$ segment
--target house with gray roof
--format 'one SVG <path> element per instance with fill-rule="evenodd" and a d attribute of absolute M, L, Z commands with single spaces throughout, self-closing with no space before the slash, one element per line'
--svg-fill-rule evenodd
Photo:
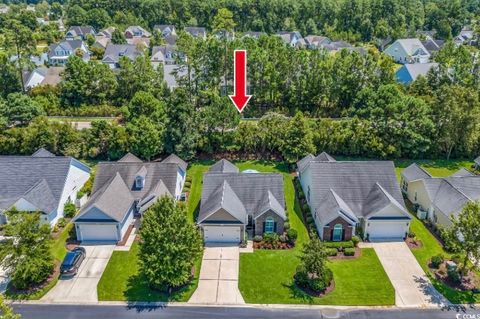
<path fill-rule="evenodd" d="M 402 190 L 408 199 L 417 209 L 417 215 L 428 219 L 433 222 L 446 227 L 451 226 L 451 216 L 458 216 L 465 204 L 471 201 L 476 201 L 480 199 L 480 176 L 476 175 L 463 167 L 448 177 L 434 177 L 415 163 L 413 163 L 401 172 L 401 176 Z"/>
<path fill-rule="evenodd" d="M 246 231 L 251 235 L 262 235 L 266 233 L 283 233 L 283 228 L 286 217 L 283 178 L 282 174 L 270 173 L 262 173 L 252 170 L 240 172 L 236 166 L 227 160 L 222 159 L 213 165 L 203 177 L 203 184 L 200 208 L 197 223 L 202 228 L 205 242 L 229 242 L 238 243 L 244 240 Z"/>
<path fill-rule="evenodd" d="M 407 85 L 413 82 L 420 76 L 426 76 L 430 70 L 438 68 L 438 63 L 416 63 L 414 64 L 405 64 L 400 68 L 395 73 L 397 81 L 402 84 Z"/>
<path fill-rule="evenodd" d="M 281 31 L 276 33 L 276 35 L 280 37 L 285 44 L 294 47 L 299 47 L 303 46 L 304 43 L 305 45 L 305 39 L 304 41 L 299 31 Z"/>
<path fill-rule="evenodd" d="M 28 89 L 38 86 L 50 85 L 51 86 L 57 86 L 61 81 L 61 75 L 64 71 L 64 67 L 39 67 L 29 71 L 25 71 L 24 82 L 25 88 Z"/>
<path fill-rule="evenodd" d="M 385 54 L 391 56 L 394 61 L 401 64 L 414 63 L 428 63 L 431 55 L 418 38 L 411 38 L 407 39 L 398 39 L 384 50 Z"/>
<path fill-rule="evenodd" d="M 130 26 L 125 30 L 124 35 L 126 39 L 139 38 L 147 38 L 151 37 L 151 33 L 147 31 L 147 30 L 140 26 Z"/>
<path fill-rule="evenodd" d="M 74 219 L 78 241 L 121 241 L 132 226 L 135 217 L 142 214 L 162 196 L 170 196 L 176 199 L 180 198 L 186 175 L 187 163 L 177 156 L 172 154 L 162 161 L 146 162 L 129 153 L 116 162 L 102 162 L 98 164 L 91 197 Z"/>
<path fill-rule="evenodd" d="M 153 29 L 153 30 L 157 31 L 161 33 L 163 37 L 166 37 L 170 35 L 177 35 L 176 33 L 176 29 L 174 25 L 155 25 Z"/>
<path fill-rule="evenodd" d="M 131 44 L 116 44 L 110 43 L 106 47 L 102 62 L 108 65 L 112 69 L 116 69 L 120 67 L 119 64 L 120 59 L 124 57 L 129 59 L 133 61 L 138 57 L 144 54 L 143 50 L 139 47 L 135 45 Z"/>
<path fill-rule="evenodd" d="M 329 39 L 329 38 L 325 36 L 309 35 L 308 36 L 304 38 L 306 45 L 309 49 L 316 49 L 320 48 L 324 45 L 327 45 L 333 42 Z"/>
<path fill-rule="evenodd" d="M 85 62 L 90 60 L 90 53 L 87 48 L 86 44 L 81 40 L 66 40 L 55 44 L 51 44 L 49 47 L 48 57 L 48 61 L 50 65 L 59 66 L 64 66 L 69 58 L 75 54 L 79 54 Z"/>
<path fill-rule="evenodd" d="M 207 33 L 206 28 L 202 27 L 186 27 L 185 26 L 184 31 L 188 33 L 195 38 L 200 38 L 205 40 L 207 37 Z"/>
<path fill-rule="evenodd" d="M 96 33 L 94 28 L 90 26 L 71 26 L 66 33 L 65 38 L 65 40 L 79 40 L 86 41 L 89 34 L 94 37 Z"/>
<path fill-rule="evenodd" d="M 397 181 L 393 161 L 337 161 L 325 152 L 315 157 L 310 154 L 297 163 L 299 180 L 314 218 L 315 224 L 321 239 L 331 241 L 338 241 L 349 240 L 357 233 L 366 239 L 375 240 L 401 240 L 406 236 L 412 218 L 406 209 L 400 189 Z"/>
<path fill-rule="evenodd" d="M 40 149 L 31 156 L 0 156 L 0 202 L 0 223 L 7 223 L 5 212 L 13 208 L 20 211 L 41 212 L 40 222 L 54 226 L 63 215 L 65 203 L 72 203 L 76 201 L 78 192 L 90 177 L 90 169 L 78 160 L 67 156 L 57 156 L 44 149 Z"/>

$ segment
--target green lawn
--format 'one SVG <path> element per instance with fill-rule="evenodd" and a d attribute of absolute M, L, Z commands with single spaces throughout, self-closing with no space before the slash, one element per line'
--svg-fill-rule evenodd
<path fill-rule="evenodd" d="M 307 230 L 302 219 L 298 201 L 295 196 L 293 182 L 293 177 L 289 173 L 286 166 L 277 162 L 256 161 L 234 162 L 241 170 L 252 169 L 263 172 L 278 172 L 284 175 L 285 193 L 288 216 L 291 227 L 297 230 L 299 235 L 297 245 L 293 250 L 257 250 L 253 253 L 241 253 L 240 259 L 239 288 L 246 302 L 251 303 L 321 304 L 344 305 L 394 305 L 394 290 L 373 249 L 364 249 L 360 258 L 352 260 L 331 261 L 330 266 L 334 274 L 336 287 L 333 292 L 322 298 L 312 298 L 292 286 L 295 270 L 299 263 L 299 255 L 302 244 L 308 240 Z"/>
<path fill-rule="evenodd" d="M 470 170 L 472 169 L 473 161 L 469 160 L 443 160 L 395 160 L 395 166 L 397 177 L 400 180 L 400 174 L 403 169 L 414 163 L 418 164 L 427 171 L 433 176 L 440 177 L 445 177 L 449 176 L 460 169 L 465 168 Z"/>
<path fill-rule="evenodd" d="M 203 175 L 208 169 L 210 165 L 214 163 L 213 161 L 199 162 L 189 165 L 187 172 L 187 176 L 192 176 L 192 182 L 188 199 L 187 207 L 188 217 L 191 222 L 194 222 L 196 215 L 198 211 L 201 196 Z"/>
<path fill-rule="evenodd" d="M 157 291 L 150 289 L 144 276 L 139 274 L 138 259 L 137 255 L 139 247 L 137 243 L 134 243 L 129 251 L 114 251 L 104 272 L 97 287 L 98 297 L 100 301 L 188 301 L 198 285 L 198 280 L 201 264 L 201 258 L 195 263 L 195 278 L 189 285 L 169 296 L 167 293 Z"/>

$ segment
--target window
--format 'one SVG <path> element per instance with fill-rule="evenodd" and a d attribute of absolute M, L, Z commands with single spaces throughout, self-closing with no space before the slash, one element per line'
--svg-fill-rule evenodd
<path fill-rule="evenodd" d="M 341 224 L 337 224 L 334 226 L 332 240 L 335 241 L 341 241 L 343 236 L 343 226 Z"/>
<path fill-rule="evenodd" d="M 135 187 L 139 189 L 143 188 L 144 184 L 144 178 L 141 176 L 137 176 L 135 179 Z"/>
<path fill-rule="evenodd" d="M 414 196 L 414 200 L 416 203 L 417 199 L 417 192 L 415 192 Z"/>
<path fill-rule="evenodd" d="M 310 202 L 310 186 L 308 186 L 307 191 L 307 201 Z"/>
<path fill-rule="evenodd" d="M 268 217 L 265 221 L 265 233 L 273 233 L 274 231 L 274 225 L 275 223 L 272 217 Z"/>

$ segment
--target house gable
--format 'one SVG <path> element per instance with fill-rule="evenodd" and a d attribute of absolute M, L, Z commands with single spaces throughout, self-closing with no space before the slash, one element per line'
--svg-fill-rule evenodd
<path fill-rule="evenodd" d="M 368 216 L 369 221 L 370 220 L 380 219 L 391 220 L 397 220 L 406 219 L 410 220 L 412 218 L 409 214 L 393 203 L 390 203 L 390 204 L 386 206 L 377 212 L 373 214 Z"/>
<path fill-rule="evenodd" d="M 14 206 L 16 210 L 21 211 L 26 211 L 30 212 L 39 211 L 39 208 L 34 205 L 25 199 L 24 198 L 20 198 L 12 205 L 12 209 Z M 44 213 L 48 213 L 50 212 L 46 212 Z"/>
<path fill-rule="evenodd" d="M 226 222 L 224 221 L 231 222 L 239 222 L 243 223 L 245 221 L 241 221 L 235 217 L 229 212 L 225 209 L 224 208 L 220 208 L 215 212 L 213 213 L 203 221 L 202 222 L 202 223 L 221 222 Z"/>
<path fill-rule="evenodd" d="M 85 212 L 80 217 L 75 220 L 77 222 L 82 222 L 95 220 L 96 221 L 106 221 L 117 222 L 101 210 L 98 208 L 94 206 L 93 206 Z"/>

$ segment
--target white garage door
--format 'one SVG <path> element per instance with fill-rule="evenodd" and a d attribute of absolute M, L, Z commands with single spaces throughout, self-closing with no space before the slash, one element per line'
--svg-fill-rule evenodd
<path fill-rule="evenodd" d="M 236 243 L 240 242 L 241 234 L 240 227 L 216 226 L 204 226 L 204 238 L 205 242 L 229 242 Z"/>
<path fill-rule="evenodd" d="M 80 224 L 79 227 L 80 232 L 82 241 L 117 241 L 117 231 L 116 224 Z"/>
<path fill-rule="evenodd" d="M 385 239 L 400 240 L 405 237 L 405 230 L 406 224 L 404 221 L 400 222 L 396 221 L 397 222 L 391 222 L 369 221 L 368 231 L 369 235 L 369 238 L 373 240 L 378 239 Z"/>

